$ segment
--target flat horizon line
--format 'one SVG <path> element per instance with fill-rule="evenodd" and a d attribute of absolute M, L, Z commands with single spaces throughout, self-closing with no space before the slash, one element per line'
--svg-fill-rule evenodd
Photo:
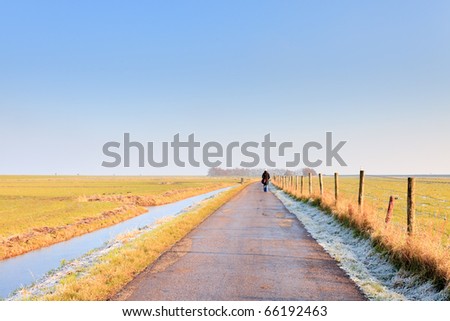
<path fill-rule="evenodd" d="M 0 177 L 11 176 L 31 176 L 62 177 L 67 176 L 74 177 L 78 176 L 79 177 L 231 177 L 235 176 L 237 177 L 241 176 L 246 177 L 258 177 L 256 176 L 235 175 L 225 176 L 209 176 L 206 174 L 48 174 L 43 173 L 39 174 L 0 174 Z M 450 174 L 367 174 L 366 172 L 365 176 L 368 177 L 412 177 L 410 176 L 419 177 L 450 177 Z M 354 174 L 338 174 L 341 176 L 359 176 L 359 172 Z M 328 174 L 320 173 L 324 176 L 332 176 L 335 174 L 333 173 Z"/>

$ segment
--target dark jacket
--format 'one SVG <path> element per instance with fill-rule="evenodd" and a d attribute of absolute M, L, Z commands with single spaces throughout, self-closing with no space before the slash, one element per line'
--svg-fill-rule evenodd
<path fill-rule="evenodd" d="M 261 183 L 265 185 L 267 185 L 269 182 L 270 178 L 270 174 L 266 171 L 264 171 L 264 173 L 262 175 L 262 179 Z"/>

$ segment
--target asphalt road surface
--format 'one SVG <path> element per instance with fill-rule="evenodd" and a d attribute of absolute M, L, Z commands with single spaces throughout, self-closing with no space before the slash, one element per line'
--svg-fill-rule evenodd
<path fill-rule="evenodd" d="M 364 296 L 354 283 L 336 263 L 308 233 L 295 216 L 289 212 L 271 192 L 264 193 L 260 183 L 250 185 L 230 201 L 223 206 L 127 285 L 116 295 L 115 300 L 222 300 L 226 301 L 233 300 L 365 300 Z"/>

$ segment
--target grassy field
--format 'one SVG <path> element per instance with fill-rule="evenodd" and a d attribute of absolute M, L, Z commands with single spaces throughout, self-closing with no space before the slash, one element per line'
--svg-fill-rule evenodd
<path fill-rule="evenodd" d="M 395 264 L 416 272 L 424 277 L 432 279 L 441 287 L 450 287 L 450 227 L 448 221 L 450 217 L 450 178 L 430 178 L 420 177 L 416 178 L 416 219 L 413 236 L 409 236 L 407 232 L 406 204 L 407 194 L 407 177 L 388 177 L 366 176 L 364 187 L 364 207 L 360 211 L 357 203 L 359 184 L 359 177 L 343 176 L 339 177 L 339 202 L 335 204 L 334 189 L 334 177 L 325 176 L 323 180 L 324 192 L 322 197 L 319 192 L 319 182 L 317 177 L 313 177 L 313 193 L 309 196 L 308 185 L 308 178 L 305 178 L 303 193 L 294 186 L 285 185 L 284 190 L 300 200 L 305 201 L 311 201 L 343 222 L 373 240 L 374 244 L 379 247 L 381 251 L 386 253 Z M 392 221 L 386 226 L 385 219 L 390 195 L 398 197 L 395 203 Z M 274 183 L 281 188 L 282 184 L 279 180 Z"/>
<path fill-rule="evenodd" d="M 144 206 L 158 205 L 168 203 L 223 187 L 236 184 L 238 180 L 231 178 L 168 177 L 96 177 L 74 176 L 0 176 L 0 259 L 14 256 L 107 226 L 137 215 L 145 211 Z"/>
<path fill-rule="evenodd" d="M 447 223 L 450 218 L 450 178 L 424 178 L 418 177 L 416 180 L 416 220 L 415 228 L 418 233 L 432 236 L 434 238 L 439 238 L 442 245 L 446 247 L 450 246 L 450 224 Z M 380 220 L 384 222 L 388 205 L 389 197 L 392 195 L 398 197 L 394 204 L 394 210 L 391 224 L 401 231 L 406 231 L 407 225 L 406 213 L 407 189 L 407 178 L 366 176 L 365 180 L 364 189 L 365 204 L 372 209 L 374 214 Z M 344 176 L 339 179 L 340 186 L 339 191 L 344 198 L 356 203 L 357 199 L 359 184 L 359 177 L 349 177 Z M 328 193 L 334 193 L 334 177 L 324 177 L 324 190 Z"/>

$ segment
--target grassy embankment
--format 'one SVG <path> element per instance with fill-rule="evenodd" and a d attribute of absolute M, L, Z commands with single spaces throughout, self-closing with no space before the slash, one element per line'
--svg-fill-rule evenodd
<path fill-rule="evenodd" d="M 374 177 L 368 176 L 365 181 L 365 200 L 363 208 L 359 210 L 357 200 L 359 181 L 358 177 L 339 177 L 339 200 L 336 205 L 334 194 L 334 181 L 332 177 L 324 177 L 324 194 L 320 197 L 317 177 L 313 177 L 314 186 L 312 196 L 308 192 L 308 178 L 304 182 L 304 193 L 293 186 L 283 188 L 291 196 L 305 202 L 311 201 L 317 206 L 334 216 L 348 226 L 352 227 L 360 234 L 371 239 L 376 247 L 388 256 L 394 264 L 419 274 L 424 278 L 433 280 L 438 287 L 449 289 L 450 275 L 450 262 L 449 239 L 450 227 L 447 220 L 450 216 L 450 178 L 416 178 L 416 222 L 413 236 L 408 236 L 406 229 L 406 198 L 407 185 L 406 178 L 396 178 Z M 390 194 L 398 197 L 395 203 L 392 221 L 386 224 L 385 219 Z"/>
<path fill-rule="evenodd" d="M 80 270 L 66 277 L 56 288 L 52 294 L 48 294 L 42 297 L 36 297 L 32 300 L 106 300 L 114 296 L 119 290 L 159 257 L 163 253 L 169 249 L 215 211 L 232 198 L 248 185 L 248 183 L 238 187 L 222 193 L 215 197 L 205 201 L 199 206 L 168 221 L 158 226 L 154 229 L 126 243 L 121 247 L 112 251 L 100 259 L 100 262 L 93 266 L 84 270 Z"/>
<path fill-rule="evenodd" d="M 0 176 L 0 260 L 15 256 L 111 225 L 146 212 L 145 206 L 159 205 L 169 203 L 231 185 L 236 184 L 238 180 L 230 178 L 168 177 L 94 177 L 72 176 Z"/>

